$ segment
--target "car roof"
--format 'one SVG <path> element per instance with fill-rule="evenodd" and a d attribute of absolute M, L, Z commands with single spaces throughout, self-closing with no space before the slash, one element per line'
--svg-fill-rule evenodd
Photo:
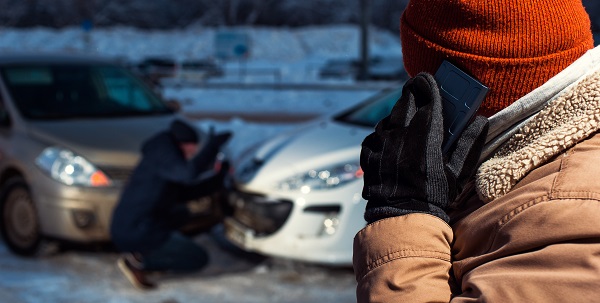
<path fill-rule="evenodd" d="M 44 53 L 37 52 L 33 53 L 0 53 L 0 65 L 21 64 L 41 63 L 48 64 L 72 64 L 81 63 L 112 64 L 119 63 L 119 59 L 115 58 L 103 57 L 98 55 L 75 53 Z"/>

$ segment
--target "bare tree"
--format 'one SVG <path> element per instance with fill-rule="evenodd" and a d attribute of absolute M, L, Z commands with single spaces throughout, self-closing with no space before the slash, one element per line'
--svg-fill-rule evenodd
<path fill-rule="evenodd" d="M 151 0 L 0 0 L 0 26 L 19 27 L 41 26 L 58 27 L 80 25 L 83 20 L 92 20 L 96 26 L 124 25 L 145 28 L 159 28 L 163 29 L 185 27 L 193 24 L 207 26 L 259 25 L 272 26 L 302 26 L 316 24 L 349 23 L 359 24 L 360 19 L 359 0 Z M 371 7 L 371 24 L 394 32 L 398 32 L 400 15 L 409 0 L 369 0 Z M 584 5 L 591 17 L 593 30 L 600 32 L 600 0 L 583 0 Z"/>
<path fill-rule="evenodd" d="M 246 18 L 246 24 L 254 24 L 258 21 L 260 16 L 267 12 L 269 7 L 273 6 L 274 4 L 277 0 L 253 0 L 254 5 L 253 6 L 254 8 Z"/>
<path fill-rule="evenodd" d="M 0 0 L 0 7 L 5 8 L 0 11 L 0 24 L 7 26 L 18 26 L 20 22 L 27 14 L 29 10 L 28 1 L 10 0 Z"/>
<path fill-rule="evenodd" d="M 125 25 L 146 28 L 165 28 L 184 27 L 194 23 L 208 26 L 235 25 L 300 26 L 310 24 L 349 23 L 357 23 L 359 19 L 358 0 L 351 1 L 345 0 L 179 0 L 130 0 L 126 1 L 118 0 L 0 0 L 0 7 L 4 8 L 0 13 L 0 25 L 9 26 L 46 26 L 59 27 L 77 25 L 84 20 L 91 20 L 97 26 Z M 380 2 L 381 13 L 386 14 L 385 18 L 376 18 L 373 20 L 384 20 L 393 18 L 389 10 L 397 0 L 372 0 L 375 8 Z M 380 9 L 374 9 L 374 14 L 378 14 Z M 393 24 L 393 20 L 384 24 Z"/>

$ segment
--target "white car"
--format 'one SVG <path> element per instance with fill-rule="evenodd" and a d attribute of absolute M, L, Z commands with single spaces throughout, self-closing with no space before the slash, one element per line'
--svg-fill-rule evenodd
<path fill-rule="evenodd" d="M 362 141 L 373 129 L 376 123 L 388 114 L 401 94 L 401 88 L 383 90 L 375 96 L 344 112 L 309 124 L 252 147 L 241 154 L 238 159 L 232 159 L 232 188 L 228 200 L 232 208 L 232 214 L 225 219 L 225 235 L 228 240 L 244 250 L 271 256 L 329 265 L 346 266 L 351 264 L 353 237 L 366 223 L 363 217 L 366 202 L 362 197 L 363 180 L 359 162 Z"/>

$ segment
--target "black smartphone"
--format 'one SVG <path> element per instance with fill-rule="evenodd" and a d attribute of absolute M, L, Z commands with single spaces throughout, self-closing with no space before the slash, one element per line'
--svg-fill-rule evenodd
<path fill-rule="evenodd" d="M 458 68 L 449 62 L 444 60 L 434 76 L 438 84 L 443 102 L 443 120 L 445 132 L 443 147 L 443 153 L 445 154 L 455 142 L 463 130 L 474 117 L 476 112 L 486 95 L 489 89 L 479 81 Z"/>

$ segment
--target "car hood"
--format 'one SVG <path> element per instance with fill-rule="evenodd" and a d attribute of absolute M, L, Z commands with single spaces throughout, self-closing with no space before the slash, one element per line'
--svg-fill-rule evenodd
<path fill-rule="evenodd" d="M 309 126 L 274 138 L 264 143 L 250 155 L 238 163 L 235 174 L 236 182 L 255 186 L 263 186 L 311 169 L 316 169 L 330 166 L 344 162 L 359 163 L 361 141 L 373 130 L 365 127 L 340 123 L 335 121 L 320 121 Z"/>
<path fill-rule="evenodd" d="M 49 146 L 56 146 L 68 149 L 97 165 L 120 166 L 130 167 L 135 165 L 139 159 L 139 155 L 142 143 L 152 135 L 167 128 L 174 115 L 165 115 L 163 116 L 118 118 L 104 119 L 96 119 L 53 121 L 37 121 L 31 122 L 28 131 L 31 135 Z"/>

